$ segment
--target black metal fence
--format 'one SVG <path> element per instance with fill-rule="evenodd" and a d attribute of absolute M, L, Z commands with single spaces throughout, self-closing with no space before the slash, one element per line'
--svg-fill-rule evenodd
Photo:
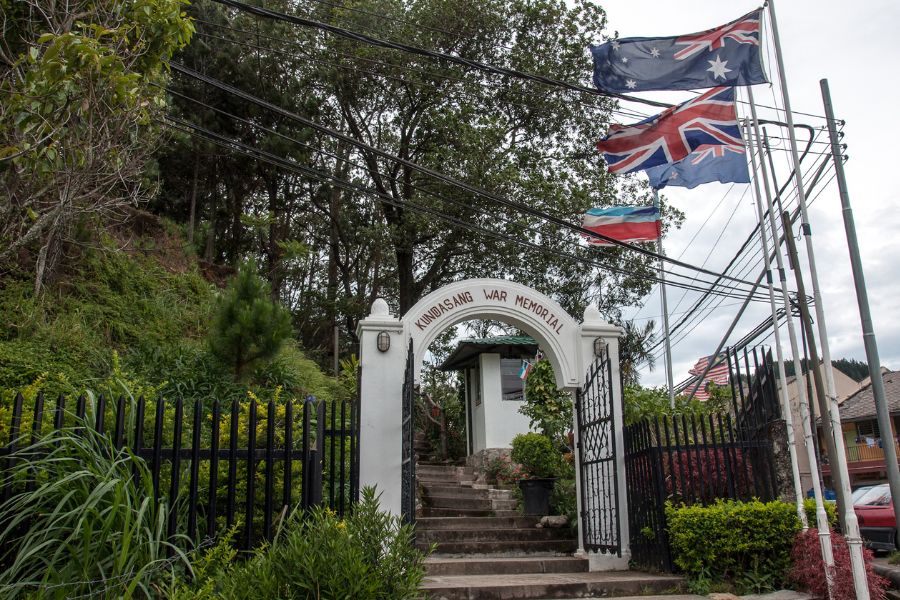
<path fill-rule="evenodd" d="M 781 418 L 771 353 L 753 351 L 755 369 L 751 378 L 742 375 L 737 354 L 729 351 L 734 414 L 664 416 L 645 420 L 626 427 L 624 434 L 626 481 L 628 492 L 630 546 L 634 562 L 642 567 L 668 571 L 672 570 L 672 560 L 666 528 L 665 503 L 708 504 L 720 499 L 749 500 L 756 498 L 767 501 L 779 498 L 773 446 L 769 434 L 769 424 Z M 745 352 L 745 373 L 749 373 L 749 355 Z"/>
<path fill-rule="evenodd" d="M 116 449 L 129 448 L 133 454 L 145 460 L 152 476 L 155 499 L 168 505 L 168 535 L 184 534 L 197 541 L 238 525 L 237 545 L 244 550 L 272 537 L 277 518 L 298 506 L 303 510 L 322 503 L 343 515 L 358 498 L 359 438 L 359 401 L 321 401 L 309 396 L 305 401 L 233 402 L 226 409 L 218 401 L 185 403 L 181 399 L 146 402 L 143 397 L 133 400 L 120 397 L 110 404 L 104 396 L 76 398 L 73 411 L 68 398 L 60 394 L 51 408 L 40 393 L 32 406 L 24 406 L 23 394 L 17 394 L 12 404 L 8 443 L 0 449 L 4 471 L 11 466 L 16 450 L 54 429 L 89 427 L 110 437 Z M 0 482 L 3 500 L 9 499 L 19 486 L 4 476 Z"/>

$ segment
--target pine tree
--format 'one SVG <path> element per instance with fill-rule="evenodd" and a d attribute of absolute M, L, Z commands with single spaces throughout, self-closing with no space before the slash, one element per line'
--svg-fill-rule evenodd
<path fill-rule="evenodd" d="M 279 304 L 271 301 L 269 286 L 258 274 L 254 263 L 245 263 L 238 270 L 219 303 L 210 334 L 211 351 L 226 364 L 232 367 L 237 381 L 243 377 L 248 367 L 259 361 L 273 357 L 291 334 L 290 312 Z"/>

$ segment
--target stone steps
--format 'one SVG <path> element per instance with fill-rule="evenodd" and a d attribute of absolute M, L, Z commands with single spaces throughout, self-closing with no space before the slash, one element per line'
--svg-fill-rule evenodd
<path fill-rule="evenodd" d="M 524 556 L 516 557 L 464 558 L 451 558 L 435 555 L 426 559 L 425 564 L 428 576 L 483 575 L 496 575 L 550 573 L 564 573 L 587 572 L 588 568 L 588 560 L 569 556 Z"/>
<path fill-rule="evenodd" d="M 627 571 L 607 572 L 579 572 L 490 575 L 428 575 L 420 589 L 428 594 L 432 600 L 510 600 L 602 597 L 667 592 L 678 589 L 682 581 L 680 577 L 667 575 L 656 575 Z"/>
<path fill-rule="evenodd" d="M 524 555 L 538 553 L 572 554 L 577 548 L 577 541 L 573 539 L 559 539 L 525 540 L 518 539 L 503 541 L 458 541 L 436 542 L 437 546 L 435 552 L 443 554 L 457 555 L 470 554 L 485 555 L 489 554 Z M 417 537 L 416 546 L 422 550 L 428 549 L 432 544 L 421 540 Z"/>
<path fill-rule="evenodd" d="M 524 528 L 533 528 L 539 521 L 539 517 L 530 517 L 517 515 L 502 517 L 495 516 L 483 517 L 421 517 L 417 519 L 417 529 L 427 531 L 448 529 L 457 530 L 474 529 L 478 530 L 493 529 Z"/>
<path fill-rule="evenodd" d="M 549 540 L 574 540 L 570 528 L 559 528 L 555 529 L 545 528 L 509 528 L 503 529 L 495 528 L 486 530 L 468 529 L 453 530 L 449 529 L 419 531 L 416 539 L 426 543 L 435 542 L 439 543 L 462 542 L 525 542 Z"/>

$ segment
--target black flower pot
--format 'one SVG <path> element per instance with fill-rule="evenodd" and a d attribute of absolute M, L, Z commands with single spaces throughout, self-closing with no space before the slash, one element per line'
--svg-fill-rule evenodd
<path fill-rule="evenodd" d="M 549 514 L 550 497 L 556 480 L 555 478 L 537 478 L 533 479 L 521 479 L 518 483 L 523 494 L 524 514 L 544 516 Z"/>

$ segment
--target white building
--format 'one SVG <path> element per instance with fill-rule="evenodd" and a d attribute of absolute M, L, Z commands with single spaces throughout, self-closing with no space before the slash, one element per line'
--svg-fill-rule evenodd
<path fill-rule="evenodd" d="M 451 355 L 438 367 L 445 371 L 458 371 L 462 372 L 468 443 L 468 456 L 476 455 L 490 449 L 509 449 L 514 436 L 529 431 L 529 419 L 518 411 L 524 400 L 524 381 L 520 377 L 523 360 L 533 360 L 539 347 L 533 338 L 521 336 L 500 336 L 488 338 L 461 340 Z"/>

